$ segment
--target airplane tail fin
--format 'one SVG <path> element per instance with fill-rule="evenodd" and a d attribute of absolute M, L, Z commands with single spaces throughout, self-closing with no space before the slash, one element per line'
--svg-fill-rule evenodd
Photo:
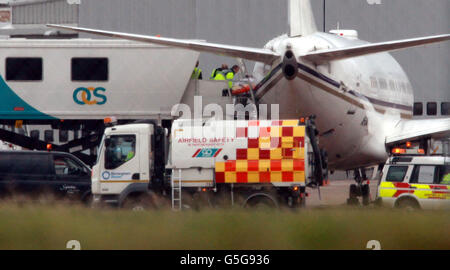
<path fill-rule="evenodd" d="M 288 6 L 289 12 L 288 10 L 289 18 L 289 33 L 288 33 L 290 37 L 301 36 L 305 36 L 317 32 L 317 27 L 315 21 L 314 15 L 312 9 L 310 0 L 289 0 Z"/>

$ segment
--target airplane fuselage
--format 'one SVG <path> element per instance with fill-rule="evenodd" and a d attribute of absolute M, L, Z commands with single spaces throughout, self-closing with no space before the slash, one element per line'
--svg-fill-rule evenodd
<path fill-rule="evenodd" d="M 289 51 L 293 53 L 298 64 L 298 71 L 293 79 L 282 75 L 283 67 L 273 74 L 273 86 L 262 99 L 262 103 L 273 104 L 279 104 L 280 118 L 297 118 L 302 116 L 317 115 L 316 123 L 321 133 L 320 141 L 321 146 L 327 150 L 329 158 L 329 166 L 334 169 L 352 169 L 385 162 L 387 155 L 385 148 L 385 138 L 393 129 L 396 123 L 401 119 L 408 119 L 412 117 L 413 94 L 410 82 L 404 71 L 397 61 L 389 53 L 381 53 L 329 62 L 325 64 L 319 64 L 303 61 L 300 56 L 316 50 L 355 46 L 369 43 L 364 41 L 342 37 L 333 34 L 318 33 L 305 37 L 293 37 L 281 36 L 269 42 L 265 47 L 283 56 Z M 262 78 L 269 71 L 282 64 L 282 60 L 272 66 L 256 65 L 254 75 L 258 79 Z"/>

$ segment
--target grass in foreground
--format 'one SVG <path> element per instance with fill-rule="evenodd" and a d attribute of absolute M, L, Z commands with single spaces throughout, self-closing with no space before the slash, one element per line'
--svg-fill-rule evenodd
<path fill-rule="evenodd" d="M 118 210 L 91 209 L 75 206 L 40 206 L 9 204 L 2 204 L 0 208 L 0 249 L 65 249 L 68 240 L 79 240 L 82 249 L 222 249 L 230 250 L 243 249 L 366 249 L 366 245 L 369 240 L 379 240 L 383 249 L 450 249 L 450 216 L 448 212 L 428 212 L 422 211 L 411 213 L 391 210 L 343 208 L 322 210 L 280 211 L 209 210 L 197 212 L 192 211 L 180 212 L 163 211 L 137 212 Z"/>

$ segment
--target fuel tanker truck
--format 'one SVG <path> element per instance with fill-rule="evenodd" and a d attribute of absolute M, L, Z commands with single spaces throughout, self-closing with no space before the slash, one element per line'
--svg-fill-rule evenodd
<path fill-rule="evenodd" d="M 94 197 L 94 204 L 111 205 L 135 209 L 169 206 L 177 210 L 185 208 L 202 207 L 234 206 L 253 207 L 260 206 L 297 208 L 305 205 L 307 195 L 306 186 L 320 187 L 327 174 L 326 152 L 319 148 L 317 134 L 313 118 L 298 120 L 203 120 L 174 120 L 170 132 L 153 121 L 142 120 L 131 124 L 111 126 L 106 129 L 99 149 L 98 160 L 92 171 L 92 190 Z"/>

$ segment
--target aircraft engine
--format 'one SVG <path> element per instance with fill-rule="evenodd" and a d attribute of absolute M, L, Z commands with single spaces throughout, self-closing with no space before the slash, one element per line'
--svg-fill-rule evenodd
<path fill-rule="evenodd" d="M 284 56 L 283 61 L 282 70 L 284 75 L 287 80 L 292 80 L 297 76 L 298 70 L 298 65 L 294 54 L 291 50 L 287 50 Z"/>

